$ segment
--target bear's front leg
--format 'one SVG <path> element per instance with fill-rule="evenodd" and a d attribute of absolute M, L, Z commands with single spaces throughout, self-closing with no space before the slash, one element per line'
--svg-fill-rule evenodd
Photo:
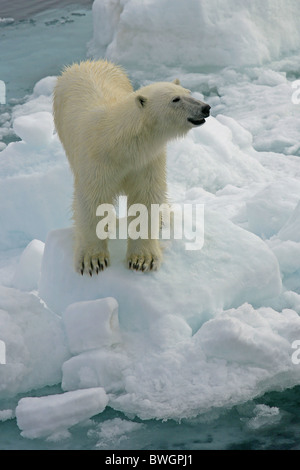
<path fill-rule="evenodd" d="M 161 264 L 162 260 L 162 253 L 160 245 L 158 240 L 133 240 L 129 239 L 127 249 L 127 262 L 128 268 L 132 270 L 141 271 L 145 272 L 158 270 Z"/>
<path fill-rule="evenodd" d="M 106 241 L 102 241 L 98 243 L 93 244 L 91 243 L 87 245 L 86 243 L 78 242 L 78 238 L 75 239 L 74 260 L 75 270 L 82 275 L 84 274 L 88 274 L 91 276 L 98 273 L 108 267 L 110 263 L 109 253 Z"/>
<path fill-rule="evenodd" d="M 98 238 L 96 230 L 99 218 L 96 215 L 97 204 L 93 204 L 85 199 L 83 194 L 77 191 L 75 194 L 73 207 L 74 211 L 74 266 L 76 271 L 82 275 L 87 274 L 91 276 L 104 270 L 110 263 L 110 259 L 107 240 L 102 240 Z"/>
<path fill-rule="evenodd" d="M 136 171 L 126 180 L 126 192 L 128 196 L 128 214 L 129 216 L 131 208 L 139 210 L 137 205 L 141 205 L 142 212 L 144 211 L 143 217 L 140 216 L 140 225 L 139 229 L 141 233 L 141 237 L 136 237 L 136 233 L 131 236 L 130 229 L 134 217 L 128 216 L 128 225 L 127 263 L 128 269 L 146 272 L 158 270 L 162 261 L 162 251 L 158 237 L 160 220 L 152 220 L 152 205 L 160 206 L 167 205 L 166 188 L 166 172 L 165 170 L 166 156 L 164 151 L 160 156 L 143 168 Z M 153 230 L 153 224 L 156 224 L 156 230 Z"/>

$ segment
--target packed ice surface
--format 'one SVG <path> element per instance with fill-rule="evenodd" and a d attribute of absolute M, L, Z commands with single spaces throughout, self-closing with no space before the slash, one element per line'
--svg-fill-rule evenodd
<path fill-rule="evenodd" d="M 126 245 L 123 240 L 110 240 L 112 263 L 111 267 L 99 276 L 81 278 L 74 270 L 72 252 L 72 231 L 68 229 L 51 232 L 47 238 L 39 285 L 39 295 L 53 311 L 59 314 L 70 305 L 81 300 L 94 300 L 98 298 L 110 296 L 115 298 L 121 307 L 119 314 L 120 323 L 124 330 L 138 330 L 144 332 L 150 327 L 153 320 L 169 314 L 177 314 L 186 319 L 193 329 L 198 329 L 205 319 L 212 316 L 219 309 L 237 306 L 247 301 L 256 305 L 280 295 L 281 281 L 277 258 L 262 240 L 251 233 L 238 227 L 220 215 L 206 211 L 205 216 L 205 234 L 204 245 L 201 250 L 185 251 L 185 241 L 175 240 L 166 244 L 164 253 L 165 261 L 160 271 L 150 276 L 140 276 L 136 273 L 128 272 L 124 262 Z M 73 315 L 67 309 L 69 321 Z M 93 315 L 91 306 L 91 319 Z"/>
<path fill-rule="evenodd" d="M 100 346 L 110 346 L 119 341 L 118 314 L 118 302 L 113 298 L 102 298 L 92 302 L 79 302 L 68 305 L 63 315 L 63 319 L 69 348 L 72 354 L 77 354 L 92 349 L 96 349 Z"/>
<path fill-rule="evenodd" d="M 0 340 L 6 344 L 6 364 L 0 364 L 0 398 L 26 394 L 17 407 L 18 424 L 25 437 L 67 438 L 70 428 L 102 410 L 106 404 L 133 417 L 162 419 L 192 417 L 211 410 L 222 409 L 250 400 L 269 390 L 280 390 L 300 383 L 300 366 L 293 362 L 293 343 L 300 338 L 300 148 L 299 144 L 300 110 L 297 99 L 299 70 L 299 1 L 248 2 L 232 0 L 216 7 L 216 1 L 199 2 L 161 1 L 95 1 L 93 6 L 94 35 L 88 49 L 96 56 L 104 55 L 125 65 L 136 86 L 159 80 L 172 80 L 176 77 L 198 97 L 212 105 L 212 115 L 203 126 L 190 132 L 187 138 L 168 144 L 168 181 L 171 201 L 180 204 L 204 204 L 204 245 L 199 251 L 185 251 L 185 240 L 166 242 L 164 264 L 159 272 L 145 275 L 128 271 L 124 265 L 126 241 L 111 240 L 112 266 L 97 277 L 82 277 L 73 271 L 71 218 L 72 178 L 62 147 L 53 128 L 51 113 L 51 96 L 56 77 L 51 75 L 39 81 L 25 103 L 14 108 L 13 127 L 21 140 L 10 144 L 0 153 L 0 242 L 1 246 L 0 269 Z M 246 426 L 254 430 L 281 420 L 281 413 L 277 408 L 259 405 Z M 102 435 L 118 435 L 116 428 L 134 432 L 138 424 L 112 420 L 98 429 L 100 448 Z M 31 390 L 57 383 L 61 384 L 63 394 L 32 399 Z M 85 403 L 88 391 L 104 390 L 100 402 Z M 16 410 L 2 409 L 0 419 L 10 419 Z M 52 406 L 62 411 L 48 426 Z M 75 406 L 77 392 L 81 405 Z M 35 421 L 31 415 L 38 410 Z"/>
<path fill-rule="evenodd" d="M 20 290 L 27 291 L 31 291 L 37 289 L 38 284 L 39 280 L 42 261 L 44 249 L 44 243 L 39 240 L 32 240 L 23 252 L 19 260 L 19 262 L 14 274 L 12 281 L 13 286 Z"/>
<path fill-rule="evenodd" d="M 0 334 L 1 341 L 5 341 L 6 351 L 5 362 L 0 364 L 0 398 L 7 397 L 48 385 L 59 383 L 61 379 L 61 363 L 68 359 L 70 355 L 68 348 L 64 341 L 64 332 L 61 326 L 61 319 L 51 311 L 47 307 L 33 292 L 23 292 L 18 289 L 0 286 L 0 323 L 1 327 Z"/>
<path fill-rule="evenodd" d="M 209 0 L 183 2 L 179 0 L 167 0 L 139 2 L 139 0 L 96 0 L 93 5 L 94 34 L 90 50 L 96 55 L 105 52 L 112 59 L 127 65 L 139 64 L 140 68 L 154 68 L 158 63 L 167 66 L 186 66 L 195 68 L 205 66 L 230 66 L 259 65 L 284 53 L 299 49 L 300 37 L 299 5 L 297 0 L 269 0 L 263 1 L 231 0 L 224 2 Z"/>
<path fill-rule="evenodd" d="M 138 433 L 144 427 L 142 423 L 132 422 L 131 421 L 118 418 L 107 420 L 103 423 L 101 423 L 94 429 L 88 432 L 89 437 L 96 435 L 98 441 L 95 447 L 101 449 L 106 449 L 110 446 L 112 442 L 116 445 L 127 439 L 130 433 Z"/>
<path fill-rule="evenodd" d="M 46 437 L 52 440 L 58 440 L 66 436 L 67 429 L 103 411 L 107 405 L 108 399 L 105 391 L 101 388 L 90 388 L 87 390 L 79 390 L 62 394 L 53 395 L 41 397 L 27 397 L 20 400 L 16 409 L 16 416 L 19 428 L 22 430 L 22 436 L 30 438 Z"/>
<path fill-rule="evenodd" d="M 57 136 L 54 132 L 54 126 L 52 116 L 52 92 L 55 81 L 52 76 L 43 79 L 35 86 L 31 98 L 22 106 L 17 106 L 14 112 L 14 128 L 18 135 L 25 139 L 7 146 L 2 152 L 0 158 L 0 210 L 1 214 L 0 235 L 0 249 L 4 250 L 24 245 L 34 239 L 45 241 L 46 235 L 51 228 L 58 228 L 69 224 L 68 216 L 70 213 L 72 188 L 71 183 L 71 174 L 63 151 Z M 57 198 L 55 204 L 49 204 L 49 199 Z"/>
<path fill-rule="evenodd" d="M 25 116 L 21 116 L 15 119 L 14 124 L 14 129 L 16 133 L 24 142 L 38 147 L 46 145 L 51 142 L 53 134 L 54 125 L 53 124 L 53 117 L 51 113 L 47 112 L 38 112 Z"/>

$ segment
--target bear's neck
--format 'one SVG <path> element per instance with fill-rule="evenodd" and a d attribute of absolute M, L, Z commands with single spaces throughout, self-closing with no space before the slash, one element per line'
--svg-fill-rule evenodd
<path fill-rule="evenodd" d="M 103 151 L 103 145 L 107 144 L 107 158 L 113 163 L 114 158 L 120 164 L 120 157 L 127 160 L 126 164 L 130 164 L 136 168 L 145 166 L 152 160 L 157 158 L 164 152 L 167 141 L 158 127 L 156 123 L 151 120 L 147 119 L 147 114 L 142 111 L 135 102 L 135 98 L 130 97 L 108 108 L 109 110 L 102 108 L 96 112 L 97 116 L 96 120 L 98 129 L 101 128 L 101 134 L 105 136 L 105 143 L 101 137 L 99 145 Z M 95 134 L 100 136 L 100 133 Z"/>

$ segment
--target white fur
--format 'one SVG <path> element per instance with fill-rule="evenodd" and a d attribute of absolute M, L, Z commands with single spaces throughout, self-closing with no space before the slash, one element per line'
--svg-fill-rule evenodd
<path fill-rule="evenodd" d="M 187 121 L 188 110 L 171 99 L 177 96 L 188 96 L 190 92 L 179 85 L 179 80 L 172 83 L 155 83 L 134 92 L 131 84 L 123 69 L 106 61 L 86 61 L 66 68 L 57 81 L 54 93 L 54 118 L 57 131 L 64 148 L 74 175 L 74 200 L 73 204 L 75 228 L 74 261 L 76 271 L 81 272 L 92 273 L 105 268 L 109 263 L 108 243 L 97 238 L 96 225 L 99 220 L 96 216 L 96 209 L 99 204 L 106 203 L 112 204 L 119 194 L 127 194 L 129 204 L 140 203 L 150 208 L 150 204 L 161 204 L 166 202 L 166 153 L 165 149 L 167 141 L 185 133 L 194 126 Z M 132 240 L 128 239 L 127 260 L 129 267 L 145 271 L 158 268 L 161 262 L 162 256 L 159 240 Z"/>

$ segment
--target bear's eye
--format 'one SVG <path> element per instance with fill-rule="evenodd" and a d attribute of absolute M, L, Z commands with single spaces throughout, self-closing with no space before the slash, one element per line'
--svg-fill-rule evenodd
<path fill-rule="evenodd" d="M 179 102 L 180 101 L 180 97 L 175 97 L 172 101 L 172 102 L 176 103 L 174 102 Z"/>

